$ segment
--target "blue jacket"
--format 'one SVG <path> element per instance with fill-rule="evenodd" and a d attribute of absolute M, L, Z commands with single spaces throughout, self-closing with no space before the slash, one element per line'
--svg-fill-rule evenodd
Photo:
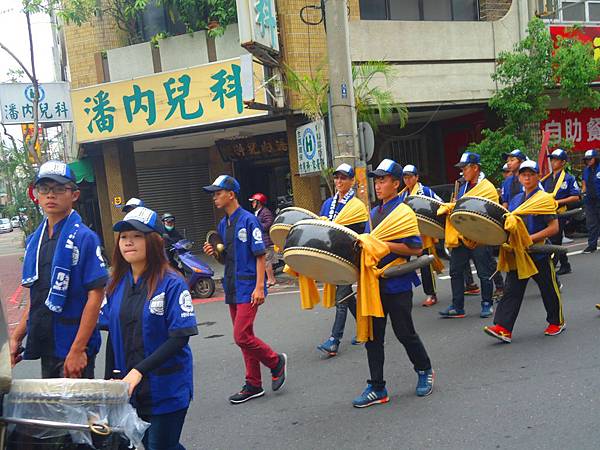
<path fill-rule="evenodd" d="M 596 164 L 595 166 L 589 167 L 586 166 L 583 171 L 583 179 L 586 184 L 586 194 L 584 198 L 584 203 L 589 203 L 593 199 L 600 199 L 600 164 Z M 595 195 L 592 194 L 590 187 L 595 188 Z"/>
<path fill-rule="evenodd" d="M 417 191 L 417 195 L 420 195 L 432 198 L 439 201 L 443 201 L 430 187 L 422 185 L 421 183 L 418 183 L 419 186 Z M 400 196 L 401 201 L 404 202 L 409 195 L 408 189 L 407 191 L 406 189 Z"/>
<path fill-rule="evenodd" d="M 122 307 L 133 284 L 133 276 L 129 271 L 117 286 L 113 293 L 106 298 L 102 308 L 99 320 L 100 325 L 109 330 L 114 356 L 114 368 L 124 376 L 134 367 L 128 367 L 127 360 L 129 353 L 143 346 L 143 358 L 147 358 L 154 352 L 170 337 L 192 336 L 198 333 L 191 295 L 183 279 L 177 274 L 169 271 L 160 282 L 149 300 L 144 300 L 141 315 L 141 335 L 127 336 L 129 324 L 122 322 Z M 193 395 L 193 366 L 192 355 L 189 345 L 185 346 L 157 368 L 146 374 L 132 395 L 132 403 L 137 409 L 142 403 L 150 408 L 149 414 L 165 414 L 188 407 Z M 138 280 L 137 287 L 145 281 Z"/>
<path fill-rule="evenodd" d="M 415 271 L 398 277 L 386 279 L 380 278 L 380 292 L 387 294 L 394 294 L 403 292 L 412 291 L 413 286 L 418 286 L 422 283 Z M 371 217 L 374 228 L 402 202 L 399 196 L 381 206 L 377 206 L 371 210 Z M 412 247 L 418 247 L 422 246 L 422 241 L 420 236 L 416 235 L 394 241 L 393 242 L 406 244 Z M 391 253 L 381 260 L 379 267 L 383 267 L 401 256 Z M 371 229 L 368 222 L 365 227 L 365 233 L 369 233 Z"/>
<path fill-rule="evenodd" d="M 501 193 L 500 195 L 502 203 L 510 203 L 513 198 L 518 194 L 523 192 L 523 188 L 518 180 L 518 175 L 513 175 L 506 178 L 503 182 L 501 188 Z"/>
<path fill-rule="evenodd" d="M 576 196 L 580 195 L 581 191 L 577 181 L 574 176 L 568 173 L 565 173 L 565 177 L 561 186 L 557 192 L 555 199 L 558 200 L 564 199 L 572 196 Z M 545 191 L 549 193 L 552 193 L 555 187 L 555 183 L 559 180 L 560 172 L 555 179 L 552 175 L 547 178 L 542 184 Z"/>
<path fill-rule="evenodd" d="M 255 215 L 240 207 L 229 217 L 223 217 L 218 226 L 218 232 L 225 245 L 225 271 L 223 281 L 226 304 L 239 304 L 251 302 L 251 295 L 256 286 L 256 257 L 262 255 L 266 252 L 262 236 L 262 228 Z M 265 281 L 265 295 L 267 294 Z"/>

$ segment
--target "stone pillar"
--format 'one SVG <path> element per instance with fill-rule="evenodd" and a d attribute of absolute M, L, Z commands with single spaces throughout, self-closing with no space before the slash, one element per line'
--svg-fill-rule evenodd
<path fill-rule="evenodd" d="M 112 230 L 112 225 L 123 218 L 122 209 L 115 206 L 114 202 L 118 196 L 124 204 L 129 198 L 138 196 L 138 188 L 135 161 L 132 142 L 112 142 L 105 144 L 101 144 L 101 149 L 93 158 L 98 195 L 98 199 L 102 225 L 102 233 L 106 254 L 111 258 L 115 245 L 114 234 Z"/>

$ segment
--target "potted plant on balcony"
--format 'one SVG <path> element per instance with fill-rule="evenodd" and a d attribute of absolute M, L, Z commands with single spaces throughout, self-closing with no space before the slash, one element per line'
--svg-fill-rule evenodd
<path fill-rule="evenodd" d="M 237 21 L 237 13 L 235 0 L 159 0 L 161 4 L 165 7 L 169 15 L 174 22 L 177 20 L 184 24 L 187 32 L 192 33 L 198 31 L 207 30 L 210 37 L 218 37 L 224 34 L 226 26 Z"/>

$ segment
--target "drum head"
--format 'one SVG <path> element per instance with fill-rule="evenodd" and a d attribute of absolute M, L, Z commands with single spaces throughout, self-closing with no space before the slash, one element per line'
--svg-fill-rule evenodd
<path fill-rule="evenodd" d="M 507 241 L 508 235 L 501 225 L 492 219 L 483 215 L 465 210 L 451 213 L 450 220 L 452 224 L 463 236 L 480 244 L 497 246 L 501 245 Z"/>
<path fill-rule="evenodd" d="M 420 235 L 427 236 L 438 239 L 444 239 L 445 235 L 445 229 L 436 222 L 431 220 L 428 218 L 417 214 L 417 218 Z"/>
<path fill-rule="evenodd" d="M 281 223 L 272 225 L 269 231 L 269 235 L 275 246 L 277 246 L 280 250 L 284 248 L 287 237 L 292 226 L 293 225 Z"/>
<path fill-rule="evenodd" d="M 284 261 L 295 271 L 315 280 L 334 285 L 347 285 L 356 282 L 359 274 L 356 266 L 341 258 L 332 253 L 328 253 L 310 248 L 293 248 L 284 252 Z"/>

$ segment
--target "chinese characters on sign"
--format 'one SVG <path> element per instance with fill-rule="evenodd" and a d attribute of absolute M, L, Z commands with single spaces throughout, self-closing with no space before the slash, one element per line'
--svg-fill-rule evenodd
<path fill-rule="evenodd" d="M 217 140 L 215 143 L 222 158 L 225 162 L 230 162 L 242 160 L 246 161 L 251 160 L 281 157 L 286 156 L 288 151 L 287 134 L 285 132 L 275 134 L 259 136 L 243 139 L 229 139 Z"/>
<path fill-rule="evenodd" d="M 298 156 L 298 171 L 300 175 L 311 175 L 320 172 L 328 167 L 328 161 L 326 147 L 326 138 L 324 130 L 324 123 L 322 119 L 297 128 L 296 132 L 296 136 Z"/>
<path fill-rule="evenodd" d="M 33 101 L 35 97 L 35 92 L 32 84 L 25 83 L 8 83 L 4 84 L 0 84 L 0 121 L 4 124 L 20 124 L 33 122 L 34 116 Z M 68 122 L 72 121 L 72 116 L 69 89 L 68 83 L 60 82 L 55 83 L 42 83 L 38 85 L 39 94 L 38 107 L 38 117 L 39 123 L 55 123 Z"/>
<path fill-rule="evenodd" d="M 564 139 L 573 142 L 575 151 L 583 151 L 594 148 L 600 148 L 600 111 L 583 109 L 580 113 L 571 112 L 564 110 L 551 110 L 548 119 L 542 122 L 540 126 L 542 131 L 549 131 L 551 142 L 557 142 Z"/>
<path fill-rule="evenodd" d="M 278 28 L 275 0 L 236 0 L 238 20 L 238 25 L 241 46 L 254 53 L 254 48 L 257 47 L 269 53 L 279 53 Z"/>
<path fill-rule="evenodd" d="M 232 60 L 221 61 L 189 69 L 167 72 L 131 80 L 104 84 L 72 91 L 72 96 L 78 142 L 86 142 L 184 127 L 263 115 L 268 112 L 244 109 L 245 90 L 248 84 L 253 91 L 253 83 L 247 83 L 248 79 L 264 80 L 263 68 L 257 64 L 244 64 L 240 57 Z M 254 94 L 261 98 L 257 101 L 266 102 L 264 88 Z"/>
<path fill-rule="evenodd" d="M 580 26 L 576 27 L 563 25 L 550 25 L 550 33 L 554 41 L 556 41 L 558 37 L 573 38 L 585 43 L 590 43 L 594 50 L 594 57 L 596 60 L 600 59 L 600 27 L 596 26 Z"/>

